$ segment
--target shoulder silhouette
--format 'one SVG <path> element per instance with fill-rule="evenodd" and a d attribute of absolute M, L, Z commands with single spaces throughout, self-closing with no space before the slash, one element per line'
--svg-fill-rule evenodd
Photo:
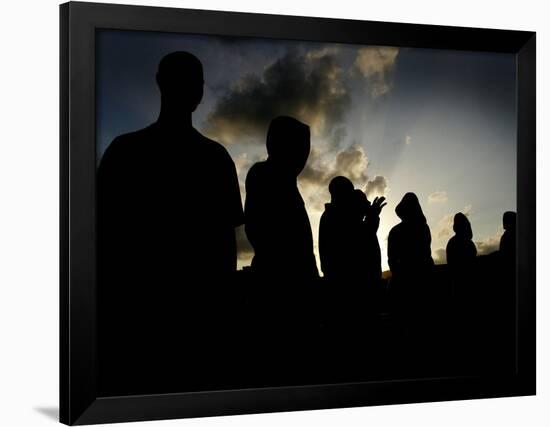
<path fill-rule="evenodd" d="M 252 264 L 253 271 L 268 277 L 285 277 L 289 280 L 312 280 L 318 276 L 314 254 L 311 227 L 304 203 L 297 186 L 297 177 L 305 166 L 310 150 L 310 134 L 308 126 L 291 117 L 282 116 L 273 119 L 269 127 L 266 144 L 268 155 L 267 160 L 253 165 L 246 177 L 245 227 L 246 233 L 255 253 Z"/>
<path fill-rule="evenodd" d="M 140 277 L 150 273 L 156 278 L 161 273 L 172 279 L 200 272 L 202 277 L 212 272 L 227 274 L 236 269 L 236 256 L 234 228 L 244 221 L 237 178 L 234 163 L 223 146 L 206 138 L 193 128 L 191 117 L 202 97 L 203 89 L 202 65 L 196 57 L 186 52 L 175 52 L 164 57 L 160 62 L 156 78 L 161 96 L 161 109 L 158 120 L 147 128 L 116 138 L 106 151 L 100 165 L 98 174 L 100 217 L 100 234 L 117 248 L 116 264 L 141 265 Z"/>

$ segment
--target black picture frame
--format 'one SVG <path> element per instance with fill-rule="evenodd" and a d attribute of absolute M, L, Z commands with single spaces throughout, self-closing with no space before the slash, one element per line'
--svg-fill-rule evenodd
<path fill-rule="evenodd" d="M 468 28 L 302 17 L 120 5 L 70 2 L 60 5 L 60 322 L 60 422 L 71 425 L 311 409 L 529 395 L 536 394 L 535 362 L 535 174 L 536 36 L 534 32 Z M 518 221 L 517 289 L 517 341 L 515 374 L 509 376 L 414 379 L 391 381 L 168 394 L 110 397 L 98 397 L 96 390 L 96 282 L 95 185 L 96 163 L 95 119 L 95 35 L 97 29 L 112 29 L 262 37 L 301 40 L 513 53 L 517 56 L 517 199 Z"/>

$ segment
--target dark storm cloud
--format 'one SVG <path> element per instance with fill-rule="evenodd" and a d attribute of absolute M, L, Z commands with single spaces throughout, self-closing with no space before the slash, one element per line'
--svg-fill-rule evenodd
<path fill-rule="evenodd" d="M 329 162 L 324 161 L 318 150 L 312 149 L 308 162 L 300 176 L 300 180 L 306 184 L 319 185 L 328 185 L 331 179 L 337 176 L 341 175 L 350 179 L 356 187 L 365 187 L 365 193 L 368 195 L 383 195 L 387 189 L 388 185 L 387 180 L 384 176 L 377 175 L 370 179 L 367 172 L 369 161 L 367 156 L 362 146 L 357 144 L 352 144 L 346 148 L 334 153 L 334 160 Z"/>
<path fill-rule="evenodd" d="M 302 172 L 299 177 L 302 189 L 307 200 L 311 203 L 311 207 L 318 210 L 322 208 L 328 197 L 328 186 L 331 180 L 337 176 L 344 176 L 350 179 L 356 188 L 365 188 L 366 195 L 377 196 L 384 195 L 388 185 L 385 177 L 378 175 L 371 179 L 367 174 L 367 170 L 369 162 L 368 158 L 362 146 L 357 144 L 353 144 L 339 151 L 331 152 L 329 158 L 321 153 L 317 149 L 312 149 L 307 165 Z"/>
<path fill-rule="evenodd" d="M 318 149 L 313 148 L 310 153 L 307 164 L 303 170 L 300 175 L 300 181 L 303 182 L 322 185 L 327 184 L 332 177 L 333 171 L 319 164 L 319 159 L 320 157 Z"/>
<path fill-rule="evenodd" d="M 396 59 L 399 53 L 399 48 L 395 47 L 379 46 L 369 46 L 358 50 L 355 66 L 366 79 L 370 88 L 371 96 L 377 98 L 390 92 L 392 86 L 388 76 L 394 67 Z"/>
<path fill-rule="evenodd" d="M 313 134 L 331 136 L 332 129 L 341 121 L 350 103 L 350 95 L 341 77 L 342 71 L 336 63 L 336 54 L 334 50 L 325 49 L 306 53 L 296 50 L 291 50 L 267 67 L 261 75 L 251 74 L 241 79 L 223 95 L 207 118 L 204 131 L 211 137 L 225 143 L 235 143 L 252 141 L 263 145 L 269 122 L 275 117 L 281 115 L 292 116 L 310 125 Z M 342 139 L 342 131 L 338 130 L 336 136 L 337 140 Z"/>
<path fill-rule="evenodd" d="M 368 163 L 368 159 L 364 151 L 363 147 L 357 144 L 354 144 L 336 153 L 330 153 L 335 155 L 333 160 L 329 162 L 325 162 L 318 150 L 312 149 L 306 166 L 300 176 L 300 180 L 308 184 L 324 186 L 328 184 L 333 177 L 340 175 L 348 177 L 356 185 L 363 185 L 368 178 L 366 174 Z"/>

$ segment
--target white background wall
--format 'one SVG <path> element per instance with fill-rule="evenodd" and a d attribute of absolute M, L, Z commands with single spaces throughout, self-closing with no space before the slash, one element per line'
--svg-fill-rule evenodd
<path fill-rule="evenodd" d="M 0 323 L 0 425 L 12 427 L 52 425 L 57 417 L 58 389 L 58 2 L 50 0 L 7 0 L 0 3 Z M 149 1 L 127 0 L 138 4 L 374 20 L 529 30 L 538 31 L 538 217 L 538 262 L 540 266 L 538 280 L 538 396 L 530 397 L 345 409 L 143 423 L 158 426 L 181 425 L 203 427 L 225 426 L 335 426 L 485 426 L 550 425 L 549 330 L 549 278 L 547 270 L 548 250 L 541 243 L 550 239 L 548 220 L 543 216 L 550 207 L 546 190 L 550 178 L 548 134 L 548 85 L 549 68 L 550 24 L 544 1 L 466 0 L 450 2 L 427 0 L 360 1 L 356 0 L 316 1 L 279 0 L 268 2 L 241 0 L 227 2 L 210 0 L 180 1 Z"/>

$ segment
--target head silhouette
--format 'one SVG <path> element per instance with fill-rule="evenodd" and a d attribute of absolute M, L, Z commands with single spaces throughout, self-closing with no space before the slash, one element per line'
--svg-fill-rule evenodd
<path fill-rule="evenodd" d="M 337 204 L 347 203 L 354 189 L 353 183 L 347 178 L 343 176 L 337 176 L 330 181 L 328 189 L 331 196 L 331 202 Z"/>
<path fill-rule="evenodd" d="M 395 211 L 398 216 L 402 221 L 407 222 L 419 222 L 426 223 L 426 219 L 424 215 L 417 196 L 414 193 L 410 192 L 405 194 L 400 203 L 396 206 Z"/>
<path fill-rule="evenodd" d="M 516 227 L 516 212 L 510 211 L 508 211 L 503 214 L 503 228 L 507 231 L 514 231 Z"/>
<path fill-rule="evenodd" d="M 162 107 L 166 109 L 190 113 L 196 109 L 202 98 L 203 94 L 203 71 L 201 61 L 189 52 L 179 51 L 168 54 L 163 57 L 159 63 L 156 80 L 161 93 L 162 101 Z"/>
<path fill-rule="evenodd" d="M 473 234 L 470 222 L 467 217 L 463 213 L 459 212 L 454 216 L 454 220 L 453 229 L 457 236 L 461 237 L 468 240 L 472 240 Z"/>
<path fill-rule="evenodd" d="M 275 164 L 282 170 L 297 177 L 304 167 L 310 152 L 310 133 L 309 126 L 291 117 L 281 116 L 272 120 L 268 130 L 266 146 L 270 162 Z"/>

